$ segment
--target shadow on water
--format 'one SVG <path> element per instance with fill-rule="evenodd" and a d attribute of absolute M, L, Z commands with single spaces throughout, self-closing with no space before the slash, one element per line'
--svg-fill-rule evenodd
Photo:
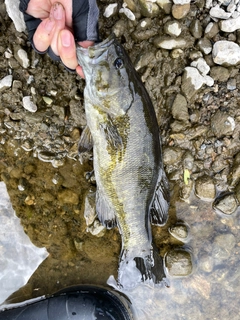
<path fill-rule="evenodd" d="M 86 231 L 86 223 L 84 217 L 84 199 L 90 185 L 83 176 L 91 169 L 91 164 L 81 166 L 78 162 L 68 159 L 62 167 L 55 168 L 49 163 L 42 162 L 22 150 L 18 156 L 3 159 L 1 163 L 1 178 L 6 184 L 12 205 L 21 222 L 23 229 L 36 247 L 45 247 L 48 252 L 47 258 L 45 250 L 40 252 L 40 258 L 33 263 L 30 276 L 29 256 L 27 256 L 27 249 L 20 251 L 19 246 L 13 248 L 16 244 L 11 236 L 9 241 L 2 225 L 0 232 L 1 265 L 0 280 L 3 284 L 3 273 L 7 267 L 11 254 L 21 259 L 11 266 L 17 273 L 21 272 L 23 279 L 13 286 L 12 295 L 1 286 L 1 297 L 7 298 L 7 303 L 14 303 L 51 293 L 72 285 L 81 284 L 90 284 L 106 286 L 107 279 L 113 274 L 116 278 L 121 240 L 117 229 L 100 232 L 97 237 Z M 240 285 L 239 253 L 240 249 L 239 216 L 238 212 L 231 216 L 217 214 L 212 209 L 211 203 L 202 201 L 192 195 L 188 201 L 182 201 L 177 197 L 178 191 L 176 186 L 172 192 L 172 196 L 169 222 L 164 228 L 153 227 L 153 238 L 161 255 L 165 257 L 167 280 L 160 286 L 154 288 L 145 284 L 124 292 L 131 300 L 136 319 L 152 319 L 156 318 L 169 319 L 239 319 Z M 4 185 L 1 181 L 0 214 L 2 219 L 4 215 L 10 216 L 11 206 L 4 195 Z M 18 229 L 14 227 L 12 234 L 18 233 Z"/>

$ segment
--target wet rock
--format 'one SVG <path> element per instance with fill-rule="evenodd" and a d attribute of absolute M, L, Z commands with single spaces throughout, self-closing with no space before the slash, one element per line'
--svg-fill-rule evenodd
<path fill-rule="evenodd" d="M 33 113 L 37 111 L 37 107 L 35 103 L 32 101 L 32 97 L 30 96 L 24 96 L 22 100 L 24 109 L 25 109 Z"/>
<path fill-rule="evenodd" d="M 175 39 L 176 38 L 172 38 L 165 36 L 159 36 L 155 38 L 154 39 L 154 45 L 158 48 L 160 48 L 170 50 L 180 48 L 180 49 L 185 48 L 188 46 L 188 42 L 183 38 L 180 37 Z"/>
<path fill-rule="evenodd" d="M 192 272 L 192 261 L 190 253 L 186 251 L 179 249 L 175 249 L 177 250 L 172 250 L 167 253 L 165 257 L 165 266 L 169 275 L 175 277 L 181 277 L 190 275 Z"/>
<path fill-rule="evenodd" d="M 190 31 L 194 38 L 196 39 L 200 39 L 202 36 L 203 31 L 201 23 L 198 19 L 194 20 L 193 20 L 190 26 Z"/>
<path fill-rule="evenodd" d="M 233 248 L 235 247 L 236 243 L 236 239 L 233 234 L 229 233 L 225 233 L 227 234 L 222 234 L 218 235 L 214 238 L 213 245 L 212 256 L 215 262 L 215 264 L 219 264 L 223 261 L 227 259 L 231 256 Z"/>
<path fill-rule="evenodd" d="M 187 102 L 186 98 L 182 95 L 178 93 L 174 100 L 172 107 L 172 112 L 173 118 L 178 120 L 187 121 L 189 120 L 189 116 L 188 111 Z"/>
<path fill-rule="evenodd" d="M 230 73 L 228 69 L 224 67 L 219 66 L 215 66 L 213 67 L 212 67 L 210 71 L 210 75 L 215 81 L 219 81 L 224 82 L 228 80 L 230 75 Z"/>
<path fill-rule="evenodd" d="M 240 14 L 237 18 L 233 19 L 229 19 L 224 21 L 224 20 L 219 23 L 221 31 L 228 32 L 233 32 L 237 30 L 238 29 L 240 29 Z"/>
<path fill-rule="evenodd" d="M 195 183 L 195 192 L 198 197 L 202 199 L 211 199 L 211 200 L 215 198 L 216 194 L 215 186 L 214 182 L 211 177 L 207 176 L 208 175 L 204 175 L 198 178 L 197 179 Z"/>
<path fill-rule="evenodd" d="M 218 23 L 211 22 L 206 26 L 205 31 L 205 35 L 206 37 L 211 39 L 212 38 L 216 36 L 218 34 L 219 30 Z"/>
<path fill-rule="evenodd" d="M 199 40 L 197 44 L 197 45 L 202 52 L 206 55 L 209 55 L 207 54 L 211 53 L 212 49 L 212 44 L 210 40 L 206 38 L 203 38 Z"/>
<path fill-rule="evenodd" d="M 71 190 L 67 189 L 64 190 L 59 192 L 58 196 L 58 200 L 62 203 L 77 205 L 79 202 L 79 198 L 78 194 L 77 194 Z"/>
<path fill-rule="evenodd" d="M 236 210 L 238 206 L 238 204 L 235 196 L 233 195 L 235 194 L 225 194 L 220 196 L 216 199 L 215 200 L 213 204 L 213 208 L 218 211 L 227 215 L 229 215 L 233 214 Z"/>
<path fill-rule="evenodd" d="M 231 41 L 222 40 L 220 41 L 219 41 L 214 44 L 212 53 L 213 61 L 217 64 L 225 66 L 230 66 L 237 65 L 240 61 L 240 49 L 239 45 Z"/>
<path fill-rule="evenodd" d="M 233 134 L 233 132 L 235 128 L 235 122 L 233 118 L 226 113 L 222 111 L 218 110 L 214 115 L 211 120 L 211 129 L 218 139 L 224 136 Z"/>
<path fill-rule="evenodd" d="M 186 225 L 184 224 L 179 223 L 175 225 L 170 227 L 169 229 L 169 233 L 174 237 L 179 240 L 183 242 L 187 242 L 186 241 L 188 237 L 188 229 Z"/>
<path fill-rule="evenodd" d="M 204 254 L 198 258 L 198 267 L 203 271 L 208 273 L 212 272 L 214 265 L 214 263 L 213 259 L 210 254 Z"/>
<path fill-rule="evenodd" d="M 181 19 L 185 17 L 186 17 L 190 10 L 190 3 L 187 3 L 183 4 L 174 4 L 172 7 L 172 14 L 175 19 Z"/>
<path fill-rule="evenodd" d="M 13 76 L 11 75 L 7 75 L 9 76 L 6 76 L 0 80 L 0 92 L 4 91 L 6 89 L 10 88 L 12 85 Z"/>
<path fill-rule="evenodd" d="M 171 36 L 173 36 L 178 37 L 181 33 L 182 29 L 181 28 L 181 24 L 177 21 L 171 20 L 165 23 L 164 28 L 165 32 Z"/>

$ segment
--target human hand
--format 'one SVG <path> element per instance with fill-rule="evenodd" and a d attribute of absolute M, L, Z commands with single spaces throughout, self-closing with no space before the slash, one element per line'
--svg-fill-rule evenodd
<path fill-rule="evenodd" d="M 24 17 L 29 34 L 30 40 L 35 50 L 39 53 L 43 53 L 47 52 L 53 60 L 60 60 L 68 69 L 75 70 L 82 77 L 84 77 L 82 69 L 77 63 L 75 39 L 80 46 L 87 47 L 93 45 L 98 38 L 98 30 L 97 26 L 98 18 L 98 9 L 95 0 L 58 0 L 58 3 L 53 0 L 20 0 L 20 10 L 24 13 Z"/>

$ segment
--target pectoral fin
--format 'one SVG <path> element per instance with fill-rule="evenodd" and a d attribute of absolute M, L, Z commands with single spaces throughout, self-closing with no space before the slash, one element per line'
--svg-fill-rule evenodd
<path fill-rule="evenodd" d="M 98 190 L 97 189 L 96 198 L 96 213 L 97 211 L 98 218 L 103 225 L 108 229 L 110 229 L 116 226 L 117 226 L 115 212 L 111 207 L 108 202 L 105 198 L 103 194 Z"/>
<path fill-rule="evenodd" d="M 155 225 L 164 225 L 166 222 L 168 218 L 168 212 L 170 199 L 169 192 L 169 187 L 167 178 L 165 173 L 164 170 L 163 170 L 161 179 L 158 184 L 156 190 L 150 214 L 151 218 L 151 223 Z"/>
<path fill-rule="evenodd" d="M 109 117 L 107 121 L 103 123 L 100 123 L 100 126 L 101 130 L 104 134 L 109 145 L 112 149 L 119 149 L 122 145 L 122 139 L 119 133 L 117 128 L 113 122 L 112 121 L 110 117 Z"/>
<path fill-rule="evenodd" d="M 92 136 L 90 130 L 88 126 L 86 126 L 82 132 L 78 146 L 78 150 L 79 154 L 89 151 L 93 148 L 93 143 Z"/>

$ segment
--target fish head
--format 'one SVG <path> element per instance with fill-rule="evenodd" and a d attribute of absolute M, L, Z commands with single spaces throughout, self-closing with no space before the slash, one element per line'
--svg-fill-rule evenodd
<path fill-rule="evenodd" d="M 130 79 L 131 71 L 133 68 L 129 59 L 124 49 L 117 41 L 114 35 L 112 35 L 104 41 L 91 47 L 87 48 L 78 47 L 77 49 L 78 63 L 82 66 L 85 77 L 87 90 L 88 90 L 88 96 L 94 103 L 101 104 L 102 106 L 107 112 L 119 115 L 120 114 L 124 114 L 130 107 L 134 97 L 133 83 Z"/>

